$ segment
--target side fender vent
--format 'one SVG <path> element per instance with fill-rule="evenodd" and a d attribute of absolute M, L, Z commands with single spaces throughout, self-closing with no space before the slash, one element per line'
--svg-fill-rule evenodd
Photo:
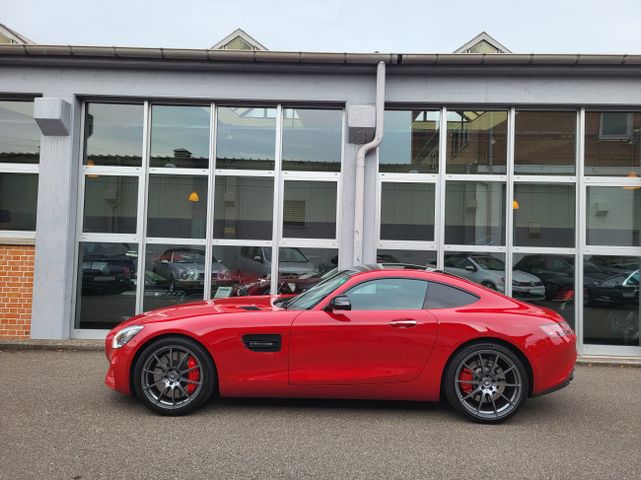
<path fill-rule="evenodd" d="M 242 337 L 245 347 L 254 352 L 277 352 L 281 350 L 281 335 L 273 334 L 249 334 Z"/>

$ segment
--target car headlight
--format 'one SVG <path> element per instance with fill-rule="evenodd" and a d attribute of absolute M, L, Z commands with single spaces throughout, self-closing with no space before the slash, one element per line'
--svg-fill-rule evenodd
<path fill-rule="evenodd" d="M 113 338 L 112 343 L 112 348 L 115 349 L 121 348 L 123 346 L 136 336 L 144 327 L 142 326 L 132 326 L 121 329 Z"/>

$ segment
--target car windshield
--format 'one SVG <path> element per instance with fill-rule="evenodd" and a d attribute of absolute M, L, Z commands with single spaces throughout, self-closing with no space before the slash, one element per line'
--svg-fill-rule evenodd
<path fill-rule="evenodd" d="M 304 255 L 301 251 L 295 248 L 281 248 L 279 252 L 279 258 L 280 262 L 308 262 L 309 260 Z"/>
<path fill-rule="evenodd" d="M 472 257 L 475 262 L 483 269 L 487 270 L 504 271 L 505 267 L 502 261 L 493 257 L 483 257 L 477 256 L 479 257 Z"/>
<path fill-rule="evenodd" d="M 286 307 L 287 309 L 296 310 L 304 310 L 311 309 L 329 294 L 349 280 L 351 271 L 341 271 L 343 272 L 338 272 L 334 275 L 317 284 L 308 290 L 295 297 L 287 302 Z"/>

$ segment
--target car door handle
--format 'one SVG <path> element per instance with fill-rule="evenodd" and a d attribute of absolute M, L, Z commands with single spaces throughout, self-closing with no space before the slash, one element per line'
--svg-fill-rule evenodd
<path fill-rule="evenodd" d="M 389 323 L 390 326 L 398 328 L 409 328 L 413 327 L 417 325 L 417 321 L 412 319 L 397 319 L 390 322 Z"/>

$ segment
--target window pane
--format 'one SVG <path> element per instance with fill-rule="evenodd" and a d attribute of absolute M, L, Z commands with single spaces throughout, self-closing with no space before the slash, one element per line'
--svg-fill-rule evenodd
<path fill-rule="evenodd" d="M 423 309 L 427 287 L 427 282 L 422 280 L 395 278 L 386 278 L 364 282 L 354 287 L 345 293 L 351 302 L 352 310 L 419 310 Z"/>
<path fill-rule="evenodd" d="M 640 346 L 640 333 L 639 273 L 641 266 L 641 257 L 605 256 L 585 256 L 584 261 L 584 343 L 589 344 Z"/>
<path fill-rule="evenodd" d="M 0 163 L 39 163 L 40 139 L 40 131 L 33 117 L 33 101 L 0 101 Z"/>
<path fill-rule="evenodd" d="M 324 280 L 337 272 L 338 258 L 338 250 L 334 249 L 305 248 L 287 247 L 281 247 L 279 250 L 279 265 L 278 292 L 283 294 L 290 293 L 299 293 L 307 290 L 319 282 Z"/>
<path fill-rule="evenodd" d="M 213 266 L 212 283 L 211 298 L 226 298 L 232 296 L 265 295 L 270 294 L 270 275 L 271 269 L 272 247 L 256 246 L 213 246 Z"/>
<path fill-rule="evenodd" d="M 506 174 L 507 146 L 507 111 L 453 111 L 447 113 L 447 173 L 459 174 L 463 173 L 478 174 Z"/>
<path fill-rule="evenodd" d="M 153 105 L 152 110 L 151 135 L 151 154 L 150 167 L 189 168 L 208 168 L 210 120 L 210 108 L 203 106 L 169 106 Z"/>
<path fill-rule="evenodd" d="M 147 236 L 154 237 L 205 238 L 205 230 L 207 207 L 207 186 L 208 181 L 206 176 L 194 176 L 150 175 L 149 182 L 148 225 Z"/>
<path fill-rule="evenodd" d="M 453 252 L 451 253 L 445 253 L 444 262 L 445 271 L 480 284 L 488 288 L 504 293 L 505 291 L 505 255 L 501 253 L 459 252 Z"/>
<path fill-rule="evenodd" d="M 384 116 L 384 138 L 379 149 L 379 171 L 384 172 L 417 173 L 437 173 L 439 162 L 439 123 L 440 115 L 439 111 L 418 110 L 408 111 L 397 111 L 387 110 Z"/>
<path fill-rule="evenodd" d="M 284 109 L 282 148 L 283 164 L 283 170 L 341 171 L 342 123 L 342 110 L 309 109 L 298 108 L 296 109 Z"/>
<path fill-rule="evenodd" d="M 336 208 L 337 186 L 336 182 L 296 181 L 285 181 L 284 192 L 283 236 L 299 238 L 336 238 Z"/>
<path fill-rule="evenodd" d="M 639 146 L 641 139 L 641 113 L 615 112 L 587 112 L 585 123 L 585 176 L 628 176 L 633 178 L 641 176 L 641 155 Z"/>
<path fill-rule="evenodd" d="M 398 263 L 424 266 L 434 268 L 436 267 L 436 251 L 404 250 L 387 250 L 379 249 L 377 252 L 377 263 Z"/>
<path fill-rule="evenodd" d="M 576 127 L 577 117 L 576 112 L 516 112 L 515 165 L 515 174 L 570 175 L 575 175 Z"/>
<path fill-rule="evenodd" d="M 472 294 L 451 286 L 436 282 L 429 282 L 425 309 L 457 308 L 474 303 L 480 299 Z"/>
<path fill-rule="evenodd" d="M 274 178 L 239 177 L 235 176 L 217 176 L 215 184 L 214 217 L 214 238 L 243 239 L 272 239 L 273 198 Z"/>
<path fill-rule="evenodd" d="M 141 166 L 141 161 L 143 138 L 143 105 L 106 104 L 94 103 L 88 103 L 86 108 L 85 129 L 85 141 L 84 164 L 89 165 L 136 166 Z"/>
<path fill-rule="evenodd" d="M 637 246 L 641 245 L 641 189 L 637 187 L 595 187 L 587 187 L 587 203 L 586 207 L 587 227 L 587 244 L 594 245 Z"/>
<path fill-rule="evenodd" d="M 380 239 L 407 240 L 434 241 L 435 192 L 435 185 L 424 183 L 399 183 L 383 182 L 382 186 L 381 207 L 381 226 Z"/>
<path fill-rule="evenodd" d="M 252 107 L 217 107 L 216 168 L 271 170 L 275 167 L 276 108 Z"/>
<path fill-rule="evenodd" d="M 446 183 L 445 222 L 445 243 L 449 244 L 474 245 L 505 245 L 505 184 L 493 182 L 455 182 L 451 181 Z"/>
<path fill-rule="evenodd" d="M 34 231 L 36 228 L 36 220 L 38 189 L 38 174 L 0 173 L 0 230 L 19 230 Z"/>
<path fill-rule="evenodd" d="M 146 262 L 144 304 L 145 311 L 186 302 L 202 300 L 203 296 L 205 275 L 205 247 L 197 246 L 147 244 L 146 249 Z M 229 282 L 231 282 L 229 270 L 218 263 L 213 263 L 212 279 L 217 278 L 219 274 Z"/>
<path fill-rule="evenodd" d="M 98 176 L 88 175 L 85 180 L 84 226 L 83 231 L 87 233 L 97 232 L 104 233 L 136 233 L 137 208 L 138 177 L 110 176 Z"/>
<path fill-rule="evenodd" d="M 575 247 L 575 185 L 531 184 L 515 183 L 513 208 L 514 216 L 514 244 L 520 246 L 567 247 Z"/>
<path fill-rule="evenodd" d="M 514 254 L 513 259 L 513 296 L 550 309 L 562 315 L 572 328 L 575 328 L 574 300 L 575 296 L 574 269 L 574 255 Z M 541 297 L 539 284 L 543 284 L 544 292 Z M 531 285 L 522 285 L 528 281 Z"/>
<path fill-rule="evenodd" d="M 79 251 L 77 298 L 75 328 L 98 329 L 110 329 L 135 314 L 138 244 L 114 243 L 81 243 Z"/>

